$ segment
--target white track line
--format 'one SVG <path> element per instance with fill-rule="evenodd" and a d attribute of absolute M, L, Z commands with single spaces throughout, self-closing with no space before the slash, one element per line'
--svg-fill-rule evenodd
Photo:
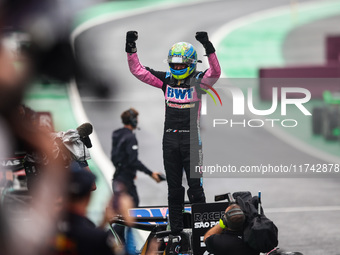
<path fill-rule="evenodd" d="M 110 188 L 111 186 L 111 182 L 115 169 L 112 163 L 103 150 L 97 135 L 95 131 L 95 124 L 97 123 L 92 123 L 94 127 L 94 131 L 91 135 L 91 139 L 93 146 L 91 149 L 91 156 L 101 171 L 105 178 Z M 89 122 L 88 118 L 84 110 L 76 83 L 73 80 L 68 87 L 68 92 L 76 120 L 78 124 Z"/>
<path fill-rule="evenodd" d="M 214 44 L 218 47 L 221 43 L 224 38 L 237 29 L 247 25 L 261 20 L 266 19 L 280 15 L 289 12 L 291 6 L 283 6 L 257 12 L 234 20 L 225 24 L 216 32 L 212 35 L 211 39 Z M 274 128 L 266 126 L 263 127 L 273 135 L 291 146 L 311 156 L 327 162 L 336 163 L 340 163 L 340 158 L 317 149 L 303 142 L 291 135 L 278 128 Z M 303 12 L 309 9 L 315 9 L 319 8 L 320 1 L 312 1 L 314 2 L 302 3 L 299 4 L 299 8 L 303 8 Z M 259 116 L 254 116 L 251 112 L 247 111 L 247 114 L 250 118 L 255 117 L 259 120 Z M 227 78 L 226 74 L 222 72 L 222 77 Z M 327 1 L 327 3 L 331 3 L 336 1 Z"/>
<path fill-rule="evenodd" d="M 101 15 L 96 18 L 91 19 L 83 23 L 74 29 L 71 35 L 72 46 L 73 45 L 75 38 L 81 34 L 83 32 L 91 28 L 108 22 L 125 18 L 138 15 L 145 14 L 151 12 L 164 10 L 170 8 L 174 8 L 180 6 L 196 5 L 205 2 L 209 2 L 209 0 L 197 0 L 194 2 L 187 2 L 169 3 L 171 2 L 165 3 L 159 3 L 154 6 L 148 6 L 141 8 L 133 10 L 129 10 L 123 11 L 119 13 L 111 13 Z"/>

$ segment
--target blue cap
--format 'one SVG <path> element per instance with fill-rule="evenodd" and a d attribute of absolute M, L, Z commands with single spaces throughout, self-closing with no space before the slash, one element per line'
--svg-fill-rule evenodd
<path fill-rule="evenodd" d="M 70 174 L 68 186 L 68 194 L 71 196 L 83 197 L 84 196 L 91 192 L 93 183 L 95 182 L 96 177 L 92 172 L 88 171 L 80 166 L 78 162 L 73 161 L 70 165 Z"/>

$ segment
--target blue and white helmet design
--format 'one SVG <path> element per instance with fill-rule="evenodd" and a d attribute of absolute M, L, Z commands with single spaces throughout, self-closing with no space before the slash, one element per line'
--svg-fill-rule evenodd
<path fill-rule="evenodd" d="M 184 79 L 194 72 L 196 68 L 197 62 L 197 53 L 195 49 L 190 43 L 183 42 L 179 42 L 175 44 L 174 44 L 169 51 L 167 62 L 169 63 L 170 71 L 175 79 L 179 80 Z M 178 70 L 174 69 L 174 64 L 186 64 L 187 67 L 183 69 Z"/>

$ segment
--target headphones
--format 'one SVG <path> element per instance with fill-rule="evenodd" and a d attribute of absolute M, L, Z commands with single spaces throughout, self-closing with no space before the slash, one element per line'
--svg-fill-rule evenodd
<path fill-rule="evenodd" d="M 226 212 L 224 212 L 219 222 L 220 227 L 223 229 L 228 228 L 234 230 L 239 230 L 241 227 L 242 229 L 243 221 L 241 226 L 240 222 L 235 222 L 231 221 L 231 217 L 237 215 L 242 215 L 244 219 L 245 217 L 243 211 L 239 208 L 234 208 Z"/>
<path fill-rule="evenodd" d="M 138 121 L 137 120 L 137 116 L 132 109 L 129 109 L 129 115 L 130 113 L 129 122 L 133 128 L 136 128 L 137 126 Z"/>

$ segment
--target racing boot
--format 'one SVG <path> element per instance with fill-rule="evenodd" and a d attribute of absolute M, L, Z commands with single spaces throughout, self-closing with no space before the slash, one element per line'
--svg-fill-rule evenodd
<path fill-rule="evenodd" d="M 180 233 L 176 235 L 170 234 L 169 236 L 169 240 L 167 245 L 165 254 L 189 254 L 191 249 L 191 245 L 190 238 L 189 234 L 183 231 L 180 232 Z"/>
<path fill-rule="evenodd" d="M 187 191 L 187 193 L 190 203 L 205 203 L 206 201 L 205 195 L 204 192 L 203 187 L 198 187 L 200 188 L 189 188 Z"/>
<path fill-rule="evenodd" d="M 188 233 L 184 231 L 183 230 L 180 234 L 181 239 L 180 242 L 180 253 L 183 254 L 188 254 L 190 252 L 191 248 L 190 249 L 191 245 L 190 238 L 191 240 L 189 233 Z"/>
<path fill-rule="evenodd" d="M 171 254 L 179 254 L 180 252 L 180 236 L 176 235 L 169 234 L 169 239 L 166 247 L 165 252 L 166 255 Z"/>

